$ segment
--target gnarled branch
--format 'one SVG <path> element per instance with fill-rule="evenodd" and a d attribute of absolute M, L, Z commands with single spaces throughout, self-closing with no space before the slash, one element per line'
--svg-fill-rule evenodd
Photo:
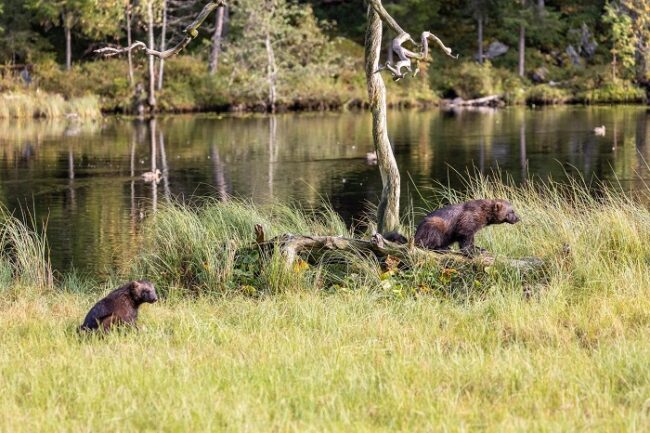
<path fill-rule="evenodd" d="M 397 56 L 399 60 L 394 65 L 387 61 L 377 72 L 387 68 L 390 71 L 395 81 L 405 78 L 409 72 L 414 76 L 419 72 L 419 62 L 428 62 L 429 46 L 429 40 L 436 42 L 447 56 L 458 59 L 458 55 L 452 55 L 452 49 L 448 47 L 434 34 L 428 31 L 424 31 L 421 35 L 421 43 L 416 43 L 410 35 L 402 29 L 392 16 L 387 12 L 379 0 L 368 0 L 369 4 L 377 13 L 380 17 L 397 35 L 393 40 L 391 47 L 393 51 Z M 420 51 L 418 52 L 411 51 L 403 46 L 409 42 Z M 413 72 L 412 65 L 412 60 L 416 61 L 416 68 Z M 404 73 L 402 69 L 406 70 Z"/>
<path fill-rule="evenodd" d="M 140 49 L 144 50 L 146 54 L 162 59 L 166 59 L 175 55 L 182 51 L 190 42 L 198 36 L 198 30 L 203 23 L 213 11 L 222 6 L 227 6 L 226 0 L 212 0 L 206 4 L 194 21 L 186 27 L 183 31 L 184 36 L 176 45 L 169 49 L 164 51 L 150 50 L 144 42 L 137 41 L 128 47 L 123 48 L 107 47 L 95 50 L 95 53 L 108 57 L 130 52 L 136 49 Z"/>

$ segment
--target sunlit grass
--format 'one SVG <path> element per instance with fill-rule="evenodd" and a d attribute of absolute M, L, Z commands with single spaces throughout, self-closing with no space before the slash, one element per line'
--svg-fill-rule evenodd
<path fill-rule="evenodd" d="M 68 116 L 72 116 L 80 118 L 95 118 L 101 116 L 98 98 L 94 96 L 86 96 L 65 100 L 61 95 L 42 92 L 10 92 L 0 93 L 0 119 L 43 118 L 59 118 Z"/>
<path fill-rule="evenodd" d="M 242 202 L 209 202 L 197 208 L 169 205 L 145 227 L 141 257 L 126 268 L 132 276 L 151 278 L 165 295 L 160 303 L 142 306 L 139 330 L 81 339 L 74 330 L 92 304 L 118 282 L 95 285 L 92 276 L 71 273 L 59 282 L 60 290 L 43 292 L 17 287 L 0 295 L 0 414 L 0 431 L 342 431 L 554 431 L 644 432 L 650 430 L 650 246 L 650 213 L 644 201 L 607 189 L 595 197 L 585 185 L 531 184 L 519 187 L 474 178 L 464 194 L 448 190 L 421 191 L 433 207 L 470 198 L 499 197 L 511 200 L 523 218 L 519 225 L 490 227 L 481 232 L 478 243 L 500 257 L 538 256 L 547 264 L 538 272 L 525 275 L 502 264 L 489 268 L 470 266 L 451 273 L 435 264 L 417 263 L 412 269 L 386 277 L 375 260 L 333 260 L 306 268 L 286 267 L 281 256 L 248 262 L 236 251 L 254 243 L 253 224 L 263 224 L 269 237 L 284 233 L 352 235 L 331 211 L 316 213 L 279 205 L 262 207 Z M 415 209 L 416 220 L 424 210 Z"/>
<path fill-rule="evenodd" d="M 43 236 L 29 228 L 24 222 L 8 212 L 4 207 L 0 207 L 0 291 L 10 288 L 16 284 L 30 287 L 34 289 L 44 289 L 51 288 L 53 283 L 53 275 L 49 258 L 49 251 Z"/>
<path fill-rule="evenodd" d="M 335 431 L 646 431 L 649 425 L 650 349 L 647 338 L 650 327 L 648 287 L 592 298 L 578 304 L 568 303 L 550 294 L 529 302 L 517 294 L 497 294 L 481 302 L 459 304 L 434 298 L 381 301 L 366 293 L 342 294 L 292 293 L 257 300 L 239 296 L 169 301 L 143 307 L 140 331 L 80 340 L 74 329 L 94 300 L 86 296 L 65 294 L 0 301 L 1 344 L 0 363 L 2 431 Z"/>

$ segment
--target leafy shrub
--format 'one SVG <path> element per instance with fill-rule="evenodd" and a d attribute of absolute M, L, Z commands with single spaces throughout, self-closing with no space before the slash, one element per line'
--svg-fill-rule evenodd
<path fill-rule="evenodd" d="M 578 93 L 577 99 L 585 103 L 593 104 L 606 103 L 634 103 L 645 102 L 647 98 L 645 90 L 635 86 L 628 81 L 618 80 L 619 81 L 607 83 L 600 87 L 583 91 Z"/>
<path fill-rule="evenodd" d="M 550 105 L 560 104 L 570 100 L 571 96 L 570 93 L 563 89 L 545 84 L 541 84 L 532 87 L 526 90 L 525 95 L 525 99 L 527 104 Z"/>

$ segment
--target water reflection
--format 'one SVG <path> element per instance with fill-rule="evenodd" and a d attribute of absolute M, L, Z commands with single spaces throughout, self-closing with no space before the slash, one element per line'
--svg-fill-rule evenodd
<path fill-rule="evenodd" d="M 225 201 L 231 196 L 249 198 L 259 203 L 274 200 L 295 200 L 306 206 L 316 206 L 326 197 L 348 222 L 360 216 L 368 203 L 376 203 L 382 191 L 377 167 L 366 163 L 366 154 L 373 151 L 370 116 L 366 113 L 319 113 L 298 115 L 229 117 L 181 116 L 148 121 L 109 119 L 93 123 L 18 121 L 0 122 L 0 200 L 12 209 L 28 207 L 41 220 L 46 220 L 54 265 L 61 270 L 73 265 L 84 269 L 109 270 L 127 258 L 142 219 L 166 201 L 176 198 L 187 201 L 196 196 L 213 196 Z M 402 197 L 420 207 L 421 203 L 412 189 L 432 186 L 436 181 L 462 188 L 458 173 L 476 170 L 487 174 L 497 166 L 516 181 L 523 181 L 530 175 L 561 179 L 570 173 L 619 181 L 625 188 L 634 189 L 649 177 L 648 166 L 650 130 L 647 109 L 630 107 L 602 108 L 563 107 L 540 110 L 511 109 L 503 110 L 413 111 L 389 112 L 389 132 L 404 179 Z M 159 182 L 146 182 L 141 175 L 160 170 Z M 605 124 L 608 133 L 603 137 L 595 136 L 593 127 Z"/>

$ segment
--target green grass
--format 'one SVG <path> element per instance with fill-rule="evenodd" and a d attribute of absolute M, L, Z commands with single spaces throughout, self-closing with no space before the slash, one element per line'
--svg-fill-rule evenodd
<path fill-rule="evenodd" d="M 173 205 L 161 211 L 145 229 L 139 250 L 146 252 L 124 269 L 130 277 L 145 276 L 153 280 L 165 295 L 160 303 L 142 307 L 139 331 L 80 339 L 74 330 L 93 303 L 118 282 L 95 285 L 88 276 L 72 274 L 59 281 L 59 291 L 40 291 L 18 283 L 0 294 L 0 415 L 0 431 L 342 431 L 445 431 L 644 432 L 650 430 L 650 244 L 650 219 L 645 186 L 634 199 L 612 189 L 594 196 L 586 185 L 530 184 L 521 188 L 479 178 L 469 182 L 466 195 L 443 189 L 421 192 L 432 201 L 427 207 L 474 197 L 503 197 L 511 200 L 522 216 L 522 224 L 487 228 L 477 242 L 500 257 L 539 256 L 547 262 L 542 272 L 523 275 L 503 263 L 486 269 L 476 266 L 444 271 L 434 264 L 417 263 L 413 269 L 383 276 L 376 261 L 340 258 L 308 267 L 286 268 L 279 257 L 262 259 L 263 267 L 234 251 L 253 242 L 253 223 L 263 223 L 269 236 L 282 233 L 349 234 L 339 219 L 329 211 L 311 213 L 279 205 L 264 207 L 233 201 L 226 204 L 208 202 L 196 209 Z"/>
<path fill-rule="evenodd" d="M 647 400 L 650 393 L 649 343 L 650 305 L 647 286 L 573 303 L 549 294 L 531 302 L 514 293 L 496 294 L 483 301 L 461 304 L 431 297 L 382 301 L 367 293 L 327 295 L 311 292 L 280 295 L 259 300 L 238 296 L 192 300 L 168 300 L 142 309 L 140 331 L 81 340 L 73 330 L 93 302 L 91 297 L 65 294 L 0 301 L 1 344 L 0 373 L 3 396 L 0 400 L 0 430 L 13 432 L 52 431 L 489 431 L 646 431 L 650 425 Z"/>
<path fill-rule="evenodd" d="M 4 207 L 0 207 L 0 291 L 10 288 L 15 284 L 27 286 L 37 289 L 50 289 L 53 284 L 53 274 L 49 259 L 49 251 L 47 245 L 42 236 L 31 229 L 19 219 L 7 211 Z"/>

